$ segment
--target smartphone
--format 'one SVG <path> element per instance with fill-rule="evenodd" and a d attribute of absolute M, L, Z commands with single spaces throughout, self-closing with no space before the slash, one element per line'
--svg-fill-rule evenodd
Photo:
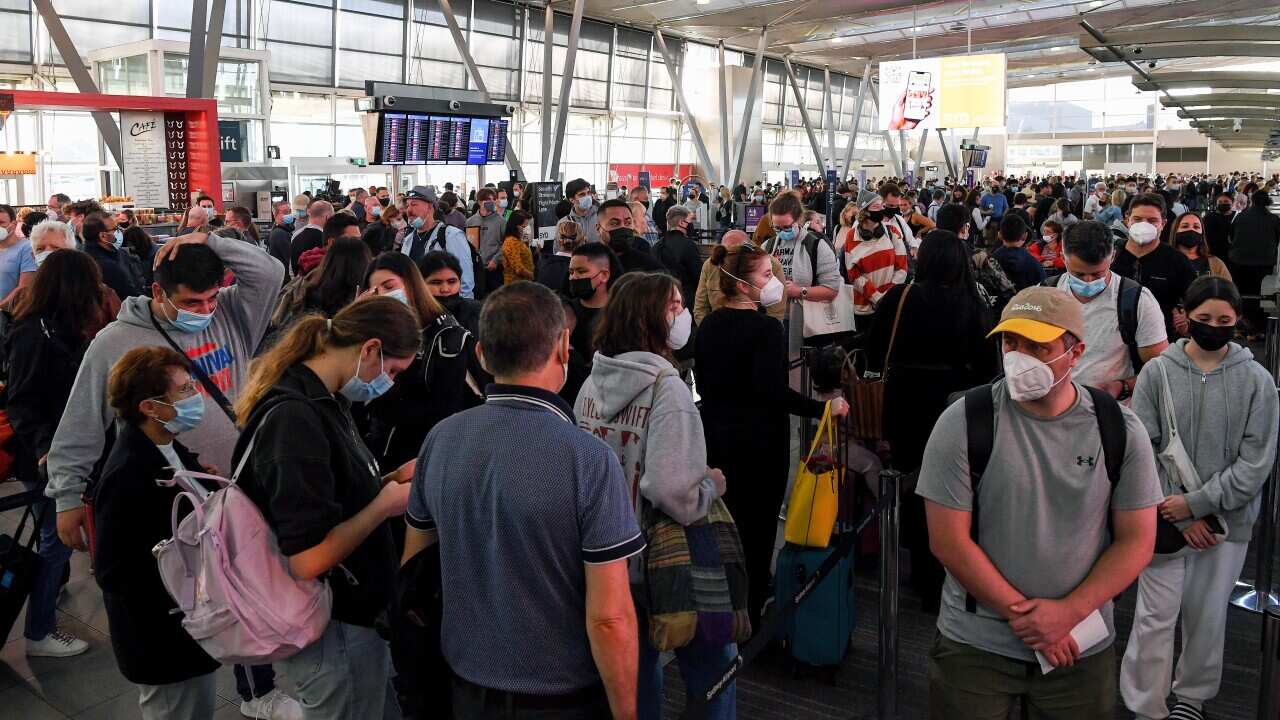
<path fill-rule="evenodd" d="M 904 111 L 904 119 L 916 122 L 922 121 L 927 115 L 929 111 L 929 101 L 931 89 L 931 73 L 922 71 L 912 71 L 908 79 L 906 101 Z"/>

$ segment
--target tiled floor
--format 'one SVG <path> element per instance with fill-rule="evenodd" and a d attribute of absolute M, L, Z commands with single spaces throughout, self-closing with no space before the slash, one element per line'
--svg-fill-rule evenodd
<path fill-rule="evenodd" d="M 18 720 L 66 719 L 125 720 L 138 717 L 136 689 L 119 674 L 110 648 L 101 594 L 88 570 L 85 553 L 73 555 L 71 579 L 59 602 L 59 622 L 92 645 L 88 654 L 68 659 L 28 659 L 23 652 L 22 617 L 0 652 L 0 718 Z M 876 698 L 877 614 L 878 595 L 874 573 L 858 575 L 858 619 L 852 650 L 832 685 L 806 674 L 794 675 L 786 660 L 767 655 L 745 670 L 738 686 L 738 716 L 744 720 L 847 720 L 874 716 Z M 1257 692 L 1260 626 L 1257 618 L 1234 610 L 1229 615 L 1225 674 L 1222 691 L 1206 709 L 1213 720 L 1253 720 Z M 934 637 L 933 619 L 920 611 L 918 599 L 905 589 L 901 604 L 899 695 L 903 720 L 925 718 L 927 652 Z M 232 673 L 229 668 L 220 671 L 218 689 L 221 702 L 215 717 L 221 720 L 240 718 Z M 669 717 L 676 717 L 684 696 L 675 667 L 667 668 Z M 1116 614 L 1121 643 L 1127 635 L 1133 612 L 1133 589 L 1120 600 Z M 0 514 L 0 532 L 11 532 L 17 521 L 17 513 Z M 15 491 L 14 483 L 0 485 L 0 495 Z M 1246 566 L 1246 575 L 1252 575 L 1252 556 Z M 1116 719 L 1130 717 L 1118 710 Z"/>

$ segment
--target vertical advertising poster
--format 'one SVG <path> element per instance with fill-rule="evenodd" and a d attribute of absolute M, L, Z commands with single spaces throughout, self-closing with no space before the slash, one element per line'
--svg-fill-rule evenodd
<path fill-rule="evenodd" d="M 790 187 L 794 188 L 799 186 L 799 171 L 795 169 L 789 171 L 790 177 Z"/>
<path fill-rule="evenodd" d="M 826 170 L 825 181 L 826 225 L 829 231 L 834 233 L 834 220 L 833 216 L 834 206 L 834 200 L 836 193 L 836 188 L 839 181 L 837 170 L 832 169 Z"/>
<path fill-rule="evenodd" d="M 649 171 L 645 170 L 638 171 L 638 185 L 647 189 L 651 187 L 651 176 Z"/>
<path fill-rule="evenodd" d="M 177 112 L 164 113 L 165 143 L 168 186 L 168 208 L 175 210 L 187 210 L 191 204 L 190 192 L 191 188 L 188 152 L 187 122 L 185 113 Z"/>
<path fill-rule="evenodd" d="M 890 131 L 920 129 L 988 127 L 1004 127 L 1006 122 L 1006 56 L 1002 54 L 953 56 L 881 63 L 879 71 L 880 86 L 879 129 Z"/>
<path fill-rule="evenodd" d="M 120 116 L 122 161 L 122 174 L 126 181 L 126 189 L 137 207 L 161 208 L 170 206 L 169 181 L 167 158 L 165 118 L 164 113 L 123 111 Z"/>

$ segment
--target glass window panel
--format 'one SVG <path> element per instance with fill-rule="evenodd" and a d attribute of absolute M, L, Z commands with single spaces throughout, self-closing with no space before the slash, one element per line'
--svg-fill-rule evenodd
<path fill-rule="evenodd" d="M 1051 101 L 1022 101 L 1016 102 L 1010 101 L 1007 106 L 1007 131 L 1012 133 L 1050 132 L 1054 129 L 1054 108 L 1055 104 Z"/>
<path fill-rule="evenodd" d="M 272 0 L 270 10 L 275 21 L 267 24 L 266 39 L 327 46 L 333 44 L 333 13 L 329 10 L 276 0 Z"/>
<path fill-rule="evenodd" d="M 109 3 L 105 3 L 100 0 L 54 0 L 53 5 L 58 14 L 64 18 L 71 17 L 89 18 L 102 22 L 114 22 L 133 23 L 150 25 L 149 0 L 113 0 Z M 188 7 L 188 19 L 190 13 Z"/>
<path fill-rule="evenodd" d="M 404 19 L 405 4 L 403 0 L 343 0 L 342 9 L 362 12 L 390 18 Z"/>
<path fill-rule="evenodd" d="M 613 32 L 611 25 L 595 22 L 588 20 L 583 20 L 580 30 L 579 39 L 579 51 L 583 50 L 606 53 L 610 52 Z"/>
<path fill-rule="evenodd" d="M 16 13 L 0 12 L 0 61 L 28 63 L 32 61 L 32 47 L 29 27 L 29 13 Z"/>
<path fill-rule="evenodd" d="M 763 83 L 764 91 L 764 101 L 770 103 L 779 103 L 782 93 L 782 86 L 776 83 L 770 82 Z"/>
<path fill-rule="evenodd" d="M 1156 161 L 1164 163 L 1177 162 L 1181 162 L 1182 158 L 1182 152 L 1183 148 L 1175 147 L 1161 147 L 1156 149 Z"/>
<path fill-rule="evenodd" d="M 414 21 L 429 23 L 442 26 L 447 25 L 438 0 L 414 0 Z M 460 27 L 465 30 L 468 26 L 470 15 L 470 0 L 458 0 L 451 3 L 457 21 Z"/>
<path fill-rule="evenodd" d="M 475 34 L 470 44 L 470 49 L 474 60 L 478 65 L 508 69 L 518 68 L 519 62 L 519 42 L 517 38 L 480 34 Z"/>
<path fill-rule="evenodd" d="M 763 122 L 776 125 L 780 123 L 780 114 L 782 106 L 777 104 L 765 103 L 763 107 Z"/>
<path fill-rule="evenodd" d="M 610 140 L 610 161 L 625 163 L 646 161 L 643 138 L 635 138 L 619 137 L 615 135 Z"/>
<path fill-rule="evenodd" d="M 645 136 L 644 129 L 645 122 L 643 116 L 631 115 L 620 115 L 615 117 L 613 126 L 611 132 L 611 136 L 615 138 L 622 137 L 640 138 Z"/>
<path fill-rule="evenodd" d="M 45 138 L 57 138 L 56 147 L 51 151 L 46 151 L 45 160 L 54 163 L 77 162 L 97 163 L 99 158 L 98 149 L 98 134 L 96 124 L 89 113 L 59 112 L 47 112 L 42 113 L 42 131 Z"/>
<path fill-rule="evenodd" d="M 106 23 L 87 20 L 64 19 L 63 24 L 74 45 L 83 57 L 95 50 L 146 39 L 150 37 L 150 28 Z M 53 55 L 57 64 L 64 64 L 59 53 L 53 48 Z M 0 20 L 6 20 L 12 15 L 6 12 Z"/>
<path fill-rule="evenodd" d="M 673 107 L 673 96 L 672 91 L 655 88 L 651 88 L 649 98 L 648 107 L 652 110 L 671 110 Z"/>
<path fill-rule="evenodd" d="M 524 64 L 526 71 L 540 72 L 543 64 L 543 57 L 542 55 L 543 47 L 542 43 L 527 42 L 525 51 Z"/>
<path fill-rule="evenodd" d="M 648 117 L 646 125 L 646 136 L 650 138 L 669 139 L 674 139 L 677 128 L 677 124 L 674 119 L 662 117 Z"/>
<path fill-rule="evenodd" d="M 1083 158 L 1084 146 L 1080 145 L 1062 145 L 1061 159 L 1064 161 L 1075 162 L 1082 162 Z"/>
<path fill-rule="evenodd" d="M 1129 163 L 1133 162 L 1132 144 L 1113 144 L 1108 146 L 1108 162 L 1117 163 Z"/>
<path fill-rule="evenodd" d="M 456 45 L 448 28 L 418 23 L 414 26 L 413 35 L 410 39 L 415 56 L 429 59 L 461 62 L 461 57 L 457 50 Z"/>
<path fill-rule="evenodd" d="M 296 45 L 267 42 L 266 46 L 270 54 L 270 75 L 273 82 L 292 82 L 306 84 L 332 85 L 332 74 L 332 50 L 324 48 L 307 47 Z"/>
<path fill-rule="evenodd" d="M 495 100 L 516 100 L 516 86 L 518 79 L 518 71 L 508 70 L 484 67 L 480 67 L 479 71 L 488 91 Z"/>
<path fill-rule="evenodd" d="M 1084 146 L 1084 169 L 1089 170 L 1101 170 L 1105 168 L 1107 146 L 1104 144 L 1093 144 Z"/>
<path fill-rule="evenodd" d="M 619 56 L 614 58 L 614 81 L 643 86 L 645 82 L 645 73 L 647 65 L 645 59 L 637 59 L 623 56 Z"/>
<path fill-rule="evenodd" d="M 603 108 L 606 102 L 607 82 L 575 79 L 571 87 L 570 102 L 571 106 Z"/>
<path fill-rule="evenodd" d="M 148 60 L 146 53 L 133 56 L 104 62 L 98 65 L 98 81 L 101 92 L 107 94 L 132 95 L 150 95 Z"/>
<path fill-rule="evenodd" d="M 525 77 L 525 83 L 522 95 L 522 99 L 527 102 L 536 102 L 540 103 L 542 99 L 542 74 L 539 72 L 526 72 Z"/>
<path fill-rule="evenodd" d="M 613 86 L 613 96 L 612 101 L 614 105 L 639 108 L 643 107 L 645 90 L 643 86 L 615 83 Z"/>
<path fill-rule="evenodd" d="M 1093 100 L 1104 97 L 1105 89 L 1103 83 L 1096 80 L 1089 80 L 1080 82 L 1058 83 L 1055 87 L 1055 99 L 1059 101 L 1082 100 Z"/>
<path fill-rule="evenodd" d="M 383 55 L 345 50 L 342 50 L 339 57 L 340 84 L 344 86 L 364 88 L 364 80 L 399 82 L 402 77 L 402 58 L 398 56 Z"/>
<path fill-rule="evenodd" d="M 622 56 L 630 56 L 644 59 L 647 55 L 652 38 L 651 34 L 627 28 L 619 27 L 617 34 L 617 53 Z"/>
<path fill-rule="evenodd" d="M 272 101 L 270 116 L 274 127 L 290 121 L 329 123 L 331 115 L 331 96 L 326 94 L 286 91 L 272 91 L 271 96 Z"/>
<path fill-rule="evenodd" d="M 609 56 L 606 54 L 578 51 L 573 74 L 575 79 L 579 78 L 592 80 L 607 81 Z"/>
<path fill-rule="evenodd" d="M 1028 103 L 1033 102 L 1051 102 L 1055 100 L 1055 86 L 1052 84 L 1046 84 L 1028 87 L 1009 88 L 1007 98 L 1009 103 L 1020 102 Z"/>
<path fill-rule="evenodd" d="M 1149 166 L 1152 160 L 1152 154 L 1153 146 L 1149 143 L 1136 143 L 1132 145 L 1132 162 L 1145 164 Z M 1200 150 L 1206 150 L 1206 148 L 1198 148 Z M 1186 155 L 1184 151 L 1184 160 L 1186 159 Z M 1206 158 L 1202 157 L 1202 161 Z"/>
<path fill-rule="evenodd" d="M 644 152 L 644 161 L 656 163 L 671 163 L 675 162 L 675 141 L 671 140 L 659 140 L 650 138 L 645 141 Z"/>
<path fill-rule="evenodd" d="M 366 157 L 368 151 L 365 141 L 362 127 L 356 126 L 336 126 L 335 131 L 335 157 Z"/>
<path fill-rule="evenodd" d="M 305 124 L 273 122 L 271 128 L 272 142 L 280 147 L 282 161 L 286 162 L 293 156 L 310 157 L 333 156 L 334 126 L 325 124 Z"/>
<path fill-rule="evenodd" d="M 390 54 L 398 54 L 403 52 L 403 20 L 350 13 L 344 13 L 340 27 L 341 48 Z"/>
<path fill-rule="evenodd" d="M 650 69 L 650 87 L 668 90 L 672 88 L 670 77 L 665 67 L 665 63 L 660 59 L 660 55 L 656 51 Z"/>
<path fill-rule="evenodd" d="M 473 30 L 508 36 L 518 36 L 515 9 L 514 5 L 488 0 L 475 0 L 475 26 Z"/>
<path fill-rule="evenodd" d="M 415 59 L 411 66 L 411 83 L 441 87 L 461 88 L 464 86 L 465 68 L 461 63 L 444 62 L 431 60 Z"/>

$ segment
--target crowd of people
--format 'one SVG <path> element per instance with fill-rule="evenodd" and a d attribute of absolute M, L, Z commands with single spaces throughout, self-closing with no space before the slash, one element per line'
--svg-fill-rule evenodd
<path fill-rule="evenodd" d="M 552 228 L 535 228 L 536 208 L 521 182 L 459 192 L 422 185 L 396 196 L 379 187 L 276 203 L 265 233 L 247 210 L 198 197 L 170 238 L 153 239 L 129 214 L 55 194 L 43 210 L 0 206 L 0 330 L 16 478 L 50 498 L 38 539 L 43 564 L 31 593 L 24 631 L 28 656 L 75 657 L 88 643 L 57 626 L 55 610 L 73 549 L 90 551 L 120 672 L 137 687 L 144 718 L 210 718 L 216 705 L 215 660 L 188 630 L 151 551 L 172 535 L 176 470 L 232 476 L 271 529 L 290 575 L 327 586 L 333 609 L 319 638 L 282 660 L 234 667 L 243 716 L 261 718 L 401 717 L 427 692 L 392 653 L 406 567 L 438 555 L 439 650 L 452 675 L 439 681 L 456 718 L 662 718 L 662 651 L 672 649 L 689 692 L 709 689 L 769 611 L 778 516 L 787 492 L 795 427 L 828 414 L 839 423 L 852 411 L 844 396 L 823 401 L 791 371 L 817 345 L 849 349 L 853 373 L 884 378 L 883 432 L 859 448 L 915 481 L 902 506 L 910 583 L 939 626 L 928 669 L 932 718 L 1002 717 L 1020 699 L 1042 718 L 1110 718 L 1117 696 L 1140 718 L 1198 719 L 1220 684 L 1227 598 L 1239 575 L 1275 453 L 1280 414 L 1273 380 L 1249 348 L 1261 331 L 1260 286 L 1276 266 L 1280 219 L 1268 210 L 1276 178 L 1232 177 L 986 178 L 977 183 L 844 180 L 829 197 L 823 184 L 634 188 L 606 198 L 582 178 L 567 182 Z M 743 613 L 753 627 L 730 635 L 703 628 L 680 640 L 666 605 L 698 576 L 671 545 L 712 522 L 737 534 L 741 557 L 718 560 L 744 568 L 746 582 L 712 601 Z M 1138 609 L 1122 662 L 1113 649 L 1112 599 L 1137 581 Z M 811 312 L 838 302 L 851 307 L 847 333 L 811 333 Z M 752 236 L 734 224 L 733 201 L 768 205 Z M 729 682 L 702 716 L 735 718 L 737 689 Z M 1181 616 L 1184 633 L 1175 674 L 1173 633 Z"/>

